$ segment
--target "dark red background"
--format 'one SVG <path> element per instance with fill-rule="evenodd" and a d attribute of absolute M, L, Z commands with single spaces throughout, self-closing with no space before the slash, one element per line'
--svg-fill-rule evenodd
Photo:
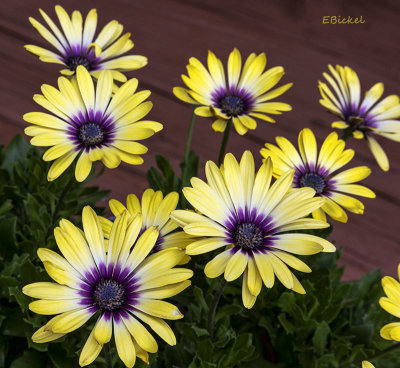
<path fill-rule="evenodd" d="M 149 118 L 165 123 L 164 130 L 146 142 L 150 149 L 142 166 L 121 165 L 118 169 L 106 171 L 97 184 L 113 190 L 113 197 L 123 200 L 130 193 L 141 194 L 146 187 L 145 173 L 154 162 L 154 153 L 161 153 L 169 157 L 176 169 L 183 154 L 186 132 L 191 110 L 189 106 L 179 102 L 172 94 L 172 87 L 182 85 L 180 76 L 184 71 L 189 57 L 194 56 L 205 62 L 208 49 L 213 50 L 224 62 L 233 47 L 238 47 L 244 57 L 251 52 L 266 52 L 269 66 L 283 65 L 287 73 L 281 83 L 294 82 L 294 87 L 280 99 L 293 105 L 293 111 L 284 113 L 275 125 L 259 122 L 258 129 L 242 137 L 233 133 L 227 149 L 239 156 L 246 149 L 250 149 L 260 164 L 259 150 L 266 141 L 273 141 L 276 135 L 283 135 L 294 141 L 302 127 L 312 127 L 320 142 L 331 132 L 330 124 L 333 119 L 318 103 L 317 82 L 328 63 L 352 66 L 358 74 L 364 91 L 377 81 L 385 83 L 385 94 L 399 93 L 400 85 L 399 61 L 400 57 L 399 28 L 400 2 L 393 0 L 369 1 L 353 1 L 289 0 L 271 1 L 208 0 L 84 1 L 72 0 L 59 3 L 70 13 L 77 8 L 85 14 L 93 7 L 97 7 L 100 26 L 113 19 L 118 20 L 130 32 L 135 43 L 134 53 L 145 55 L 149 58 L 148 66 L 129 75 L 140 78 L 139 89 L 151 89 L 154 106 Z M 377 192 L 377 198 L 363 200 L 366 207 L 364 215 L 350 215 L 348 224 L 336 224 L 331 239 L 344 248 L 344 255 L 341 262 L 346 265 L 346 279 L 359 278 L 364 272 L 381 266 L 386 274 L 394 274 L 399 260 L 399 225 L 400 201 L 398 192 L 400 175 L 400 144 L 382 139 L 383 146 L 390 158 L 391 168 L 388 173 L 381 172 L 364 142 L 352 141 L 348 144 L 358 152 L 351 165 L 368 165 L 374 173 L 364 183 Z M 48 46 L 28 22 L 28 15 L 40 19 L 38 8 L 42 8 L 55 20 L 54 2 L 33 0 L 23 1 L 3 0 L 0 5 L 0 99 L 2 107 L 0 111 L 1 143 L 8 143 L 17 132 L 21 133 L 26 125 L 22 118 L 23 113 L 39 109 L 32 99 L 33 94 L 39 92 L 41 83 L 55 84 L 60 66 L 41 62 L 24 50 L 23 45 L 33 43 L 44 47 Z M 211 121 L 205 118 L 197 118 L 192 146 L 201 157 L 201 167 L 209 159 L 216 160 L 222 135 L 212 132 Z M 363 16 L 366 22 L 358 25 L 322 25 L 322 16 L 340 16 Z"/>

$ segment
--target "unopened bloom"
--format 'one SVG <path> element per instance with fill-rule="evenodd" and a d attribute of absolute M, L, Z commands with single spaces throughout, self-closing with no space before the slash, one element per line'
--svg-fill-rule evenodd
<path fill-rule="evenodd" d="M 126 201 L 126 207 L 119 200 L 111 199 L 109 202 L 110 209 L 114 216 L 120 216 L 125 210 L 131 216 L 141 215 L 143 219 L 142 223 L 141 232 L 145 231 L 151 227 L 157 227 L 159 231 L 159 235 L 152 252 L 155 252 L 172 247 L 177 247 L 183 251 L 190 242 L 193 241 L 191 236 L 182 231 L 175 231 L 179 226 L 170 218 L 171 212 L 175 210 L 179 200 L 179 194 L 176 192 L 171 192 L 164 197 L 161 191 L 155 191 L 152 189 L 146 189 L 143 194 L 141 200 L 134 194 L 129 194 Z M 100 217 L 104 235 L 108 239 L 112 226 L 112 222 L 104 217 Z M 183 260 L 187 261 L 190 259 L 187 255 Z"/>

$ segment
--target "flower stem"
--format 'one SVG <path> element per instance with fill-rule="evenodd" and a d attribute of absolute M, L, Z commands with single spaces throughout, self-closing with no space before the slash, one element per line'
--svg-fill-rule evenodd
<path fill-rule="evenodd" d="M 46 242 L 51 233 L 53 229 L 55 222 L 56 222 L 58 213 L 66 195 L 68 193 L 72 186 L 75 180 L 75 176 L 72 173 L 71 177 L 65 186 L 63 190 L 58 199 L 58 201 L 55 208 L 53 213 L 52 220 L 45 236 L 45 240 Z"/>
<path fill-rule="evenodd" d="M 196 115 L 195 114 L 195 109 L 194 107 L 191 118 L 187 135 L 185 148 L 183 165 L 182 174 L 182 188 L 186 185 L 188 168 L 189 164 L 189 158 L 190 148 L 195 120 Z"/>
<path fill-rule="evenodd" d="M 374 355 L 368 358 L 367 361 L 372 360 L 380 357 L 399 348 L 400 348 L 400 342 L 394 344 L 383 350 L 378 352 Z"/>
<path fill-rule="evenodd" d="M 106 362 L 107 368 L 113 368 L 112 358 L 110 348 L 110 343 L 106 343 L 108 344 L 105 344 L 105 348 L 104 349 L 106 358 Z"/>
<path fill-rule="evenodd" d="M 340 139 L 346 142 L 348 138 L 352 136 L 353 129 L 349 127 L 349 128 L 344 129 L 343 132 L 342 137 Z"/>
<path fill-rule="evenodd" d="M 229 137 L 230 132 L 232 123 L 232 119 L 229 119 L 227 123 L 227 125 L 225 129 L 223 138 L 219 154 L 218 162 L 218 166 L 220 166 L 222 164 L 224 157 L 227 144 Z"/>
<path fill-rule="evenodd" d="M 213 298 L 209 311 L 208 320 L 208 330 L 211 340 L 213 337 L 214 328 L 215 320 L 215 316 L 217 308 L 218 305 L 224 290 L 227 284 L 227 281 L 223 278 L 220 284 L 220 286 Z"/>

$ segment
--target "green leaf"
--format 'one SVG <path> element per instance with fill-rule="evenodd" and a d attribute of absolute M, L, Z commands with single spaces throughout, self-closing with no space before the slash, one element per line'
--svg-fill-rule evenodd
<path fill-rule="evenodd" d="M 195 325 L 196 324 L 191 324 L 191 328 L 195 333 L 197 337 L 199 337 L 208 336 L 209 334 L 207 329 L 201 328 Z"/>
<path fill-rule="evenodd" d="M 55 368 L 61 368 L 78 367 L 78 358 L 76 357 L 71 357 L 65 358 L 66 352 L 61 345 L 62 344 L 51 344 L 49 348 L 49 350 L 48 354 L 50 358 L 52 363 L 54 364 Z"/>
<path fill-rule="evenodd" d="M 199 306 L 207 313 L 208 313 L 209 309 L 208 305 L 204 297 L 203 290 L 198 287 L 199 286 L 194 286 L 193 291 L 193 293 L 195 297 L 195 299 Z"/>
<path fill-rule="evenodd" d="M 164 180 L 160 172 L 155 169 L 156 168 L 151 167 L 148 171 L 146 176 L 150 187 L 155 190 L 160 190 L 164 192 L 164 184 L 163 186 Z"/>
<path fill-rule="evenodd" d="M 6 259 L 11 258 L 15 254 L 16 250 L 16 230 L 17 218 L 13 216 L 7 216 L 0 218 L 0 257 Z"/>
<path fill-rule="evenodd" d="M 24 313 L 27 309 L 28 311 L 28 306 L 31 301 L 31 298 L 30 298 L 24 294 L 22 292 L 18 287 L 14 286 L 8 288 L 10 296 L 14 297 L 17 303 L 18 303 Z"/>
<path fill-rule="evenodd" d="M 241 305 L 237 304 L 232 304 L 230 305 L 226 305 L 218 309 L 218 310 L 215 317 L 215 321 L 217 321 L 221 319 L 222 318 L 227 317 L 232 315 L 236 315 L 241 312 L 242 312 L 244 308 Z"/>
<path fill-rule="evenodd" d="M 330 328 L 328 324 L 324 321 L 318 325 L 318 326 L 314 334 L 312 341 L 313 341 L 314 349 L 315 350 L 317 354 L 322 355 L 324 351 L 327 344 L 329 333 L 330 335 Z"/>
<path fill-rule="evenodd" d="M 13 176 L 13 168 L 16 162 L 24 162 L 26 158 L 27 154 L 31 147 L 19 133 L 13 139 L 6 148 L 4 152 L 4 158 L 2 162 L 2 167 L 6 169 L 11 176 Z"/>
<path fill-rule="evenodd" d="M 33 351 L 25 351 L 23 355 L 15 360 L 11 363 L 10 368 L 42 368 L 46 366 L 46 356 L 37 352 Z"/>
<path fill-rule="evenodd" d="M 296 329 L 295 325 L 290 322 L 287 318 L 286 314 L 283 314 L 283 313 L 278 316 L 278 319 L 281 324 L 284 328 L 287 334 L 289 334 L 289 335 L 294 333 Z"/>

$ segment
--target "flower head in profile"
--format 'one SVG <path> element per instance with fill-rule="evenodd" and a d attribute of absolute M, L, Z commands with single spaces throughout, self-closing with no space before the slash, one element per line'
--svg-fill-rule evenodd
<path fill-rule="evenodd" d="M 400 283 L 395 279 L 389 276 L 385 276 L 382 280 L 382 284 L 386 297 L 382 297 L 379 301 L 380 306 L 386 311 L 396 317 L 400 319 Z M 395 323 L 390 323 L 382 327 L 380 333 L 383 338 L 387 340 L 393 340 L 400 341 L 400 322 L 393 322 Z M 400 264 L 398 267 L 398 277 L 400 280 Z"/>
<path fill-rule="evenodd" d="M 161 191 L 155 191 L 152 189 L 145 189 L 140 202 L 137 196 L 133 194 L 129 194 L 126 201 L 126 206 L 117 200 L 113 199 L 109 201 L 110 208 L 114 216 L 120 216 L 125 210 L 131 216 L 135 217 L 136 215 L 141 214 L 143 218 L 141 232 L 145 231 L 151 227 L 157 227 L 160 232 L 154 247 L 151 252 L 153 253 L 167 248 L 174 247 L 184 250 L 189 243 L 193 241 L 191 237 L 183 231 L 174 231 L 179 227 L 170 217 L 171 212 L 175 210 L 179 200 L 179 194 L 173 191 L 164 197 Z M 104 235 L 108 240 L 112 226 L 112 222 L 104 217 L 100 217 Z M 188 256 L 185 256 L 184 261 L 190 260 Z"/>
<path fill-rule="evenodd" d="M 140 235 L 142 216 L 131 217 L 125 212 L 115 220 L 111 228 L 108 252 L 105 251 L 103 232 L 98 218 L 90 207 L 85 207 L 82 214 L 83 232 L 64 218 L 54 232 L 56 241 L 62 255 L 48 249 L 40 248 L 38 254 L 51 278 L 57 283 L 39 282 L 27 285 L 23 289 L 24 294 L 39 299 L 29 304 L 30 310 L 39 314 L 56 316 L 51 319 L 32 336 L 33 341 L 37 343 L 50 342 L 78 329 L 96 314 L 97 320 L 80 354 L 79 365 L 84 366 L 91 364 L 98 356 L 103 346 L 111 340 L 113 332 L 118 355 L 127 367 L 133 367 L 137 356 L 148 363 L 148 352 L 153 353 L 158 349 L 157 343 L 145 326 L 145 323 L 170 345 L 174 345 L 176 341 L 174 334 L 164 319 L 176 320 L 183 317 L 176 306 L 162 300 L 177 294 L 190 285 L 191 270 L 173 267 L 181 261 L 183 254 L 175 248 L 169 248 L 149 256 L 158 238 L 158 230 L 152 226 Z"/>
<path fill-rule="evenodd" d="M 348 217 L 343 208 L 353 213 L 362 214 L 365 206 L 358 200 L 348 194 L 353 194 L 370 198 L 374 198 L 375 194 L 366 187 L 355 183 L 369 176 L 372 171 L 367 167 L 361 166 L 337 172 L 344 166 L 351 161 L 354 155 L 354 151 L 350 149 L 345 149 L 345 142 L 338 138 L 336 131 L 329 134 L 318 152 L 316 139 L 312 131 L 307 128 L 301 131 L 298 137 L 299 152 L 285 137 L 276 137 L 276 145 L 268 143 L 260 151 L 263 157 L 272 159 L 275 178 L 285 174 L 287 170 L 294 169 L 295 173 L 292 186 L 296 188 L 308 187 L 315 190 L 315 195 L 326 199 L 324 204 L 312 213 L 314 218 L 326 221 L 326 215 L 339 222 L 347 222 Z"/>
<path fill-rule="evenodd" d="M 41 14 L 49 29 L 33 18 L 29 18 L 31 23 L 45 40 L 49 42 L 56 50 L 52 51 L 35 45 L 25 45 L 26 50 L 40 57 L 41 61 L 60 64 L 66 68 L 60 71 L 64 75 L 69 76 L 74 75 L 78 66 L 82 65 L 90 72 L 93 77 L 98 78 L 101 70 L 110 70 L 115 81 L 124 82 L 128 79 L 121 72 L 139 69 L 147 65 L 147 57 L 137 55 L 121 56 L 133 48 L 134 44 L 130 38 L 130 32 L 121 36 L 124 27 L 115 20 L 108 23 L 94 39 L 97 23 L 97 13 L 95 8 L 89 11 L 84 23 L 80 12 L 75 10 L 70 17 L 62 7 L 57 5 L 55 9 L 61 28 L 57 26 L 45 12 L 39 9 Z"/>
<path fill-rule="evenodd" d="M 326 222 L 305 217 L 310 213 L 318 209 L 324 201 L 323 197 L 314 197 L 315 191 L 309 187 L 290 191 L 295 170 L 288 171 L 271 185 L 272 173 L 272 161 L 267 159 L 255 175 L 254 159 L 250 151 L 245 151 L 239 164 L 231 153 L 225 156 L 223 171 L 209 160 L 205 167 L 207 183 L 197 178 L 191 178 L 192 187 L 184 188 L 184 195 L 191 205 L 202 214 L 179 210 L 172 212 L 171 217 L 183 227 L 184 231 L 193 236 L 204 237 L 187 245 L 186 252 L 190 255 L 196 255 L 223 249 L 206 266 L 204 271 L 207 277 L 214 278 L 224 274 L 226 281 L 232 281 L 244 274 L 242 286 L 242 297 L 245 308 L 252 308 L 264 282 L 266 287 L 273 288 L 275 275 L 284 286 L 299 293 L 306 292 L 296 277 L 288 267 L 303 272 L 311 272 L 310 268 L 293 254 L 308 255 L 324 252 L 334 252 L 335 248 L 329 241 L 316 236 L 295 231 L 297 230 L 324 228 L 329 226 Z"/>
<path fill-rule="evenodd" d="M 81 181 L 86 179 L 92 169 L 92 162 L 101 160 L 107 168 L 116 168 L 122 161 L 135 165 L 143 164 L 141 155 L 147 152 L 147 147 L 135 141 L 146 139 L 162 128 L 162 124 L 150 121 L 139 121 L 152 109 L 152 103 L 144 100 L 150 95 L 150 91 L 143 91 L 135 93 L 138 83 L 137 79 L 132 79 L 125 83 L 112 96 L 113 81 L 111 71 L 102 71 L 97 82 L 96 88 L 88 71 L 82 66 L 78 66 L 76 79 L 69 80 L 61 76 L 58 81 L 58 89 L 46 84 L 41 87 L 43 95 L 34 95 L 34 101 L 51 113 L 36 112 L 26 113 L 23 118 L 32 125 L 24 129 L 26 134 L 33 137 L 30 143 L 36 146 L 50 147 L 43 156 L 44 161 L 54 161 L 48 173 L 48 181 L 53 180 L 60 176 L 78 156 L 75 172 L 76 180 Z"/>
<path fill-rule="evenodd" d="M 376 136 L 381 136 L 395 141 L 400 142 L 400 98 L 396 95 L 390 95 L 379 101 L 384 91 L 384 87 L 383 83 L 377 83 L 366 92 L 364 99 L 361 99 L 361 94 L 360 83 L 357 75 L 354 70 L 347 66 L 343 67 L 338 65 L 334 68 L 330 65 L 328 65 L 331 75 L 327 73 L 323 73 L 324 76 L 331 88 L 325 83 L 319 81 L 319 88 L 322 98 L 319 102 L 332 113 L 338 116 L 339 120 L 332 123 L 332 127 L 340 129 L 345 129 L 346 133 L 351 134 L 358 139 L 365 139 L 369 147 L 381 169 L 386 171 L 389 170 L 389 162 L 387 156 L 380 145 L 376 140 Z"/>
<path fill-rule="evenodd" d="M 280 66 L 264 71 L 267 61 L 266 55 L 262 53 L 258 55 L 254 53 L 250 54 L 243 66 L 240 52 L 235 48 L 229 56 L 226 74 L 221 61 L 210 50 L 208 56 L 208 70 L 197 58 L 191 57 L 187 68 L 188 76 L 182 75 L 183 81 L 188 88 L 177 87 L 173 89 L 175 96 L 185 102 L 195 105 L 200 105 L 195 110 L 196 115 L 216 118 L 212 126 L 215 131 L 224 132 L 228 120 L 231 119 L 237 132 L 242 135 L 248 131 L 256 129 L 257 125 L 255 118 L 272 123 L 276 121 L 268 115 L 275 114 L 281 114 L 281 111 L 291 111 L 291 106 L 285 103 L 277 102 L 271 102 L 271 100 L 281 95 L 291 87 L 292 83 L 287 84 L 275 89 L 272 89 L 280 80 L 284 74 L 284 69 Z"/>

